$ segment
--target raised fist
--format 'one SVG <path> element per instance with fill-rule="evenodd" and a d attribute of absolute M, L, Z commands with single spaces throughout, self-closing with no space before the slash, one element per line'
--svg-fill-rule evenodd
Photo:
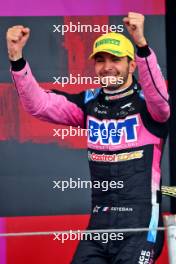
<path fill-rule="evenodd" d="M 8 29 L 6 37 L 7 37 L 7 46 L 9 58 L 10 60 L 15 61 L 21 58 L 22 58 L 22 54 L 23 48 L 25 45 L 29 37 L 30 33 L 30 29 L 21 25 L 17 25 Z"/>
<path fill-rule="evenodd" d="M 148 43 L 147 42 L 144 36 L 144 22 L 145 18 L 142 14 L 131 12 L 129 12 L 127 17 L 124 17 L 123 20 L 124 23 L 135 44 L 140 47 L 144 46 Z"/>

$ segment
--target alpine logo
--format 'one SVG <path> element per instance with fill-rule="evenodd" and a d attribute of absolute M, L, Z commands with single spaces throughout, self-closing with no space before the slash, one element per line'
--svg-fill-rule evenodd
<path fill-rule="evenodd" d="M 103 119 L 105 120 L 99 120 L 95 118 L 89 116 L 87 121 L 88 135 L 88 141 L 93 144 L 95 144 L 99 143 L 102 145 L 107 145 L 111 144 L 112 145 L 116 145 L 121 144 L 123 138 L 126 144 L 127 143 L 137 141 L 137 129 L 136 129 L 139 124 L 138 115 L 134 115 L 132 116 L 124 118 L 126 119 L 117 120 L 113 119 L 109 120 Z"/>

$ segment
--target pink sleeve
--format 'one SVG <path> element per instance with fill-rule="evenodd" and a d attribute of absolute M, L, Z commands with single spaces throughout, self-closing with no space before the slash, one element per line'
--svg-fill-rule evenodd
<path fill-rule="evenodd" d="M 62 95 L 58 95 L 54 93 L 48 92 L 41 88 L 33 76 L 28 63 L 26 65 L 21 71 L 11 71 L 13 80 L 17 89 L 22 104 L 27 112 L 40 119 L 43 120 L 59 124 L 71 125 L 75 126 L 79 126 L 83 127 L 84 114 L 81 108 L 80 108 L 75 104 L 69 101 L 68 101 L 66 97 Z"/>
<path fill-rule="evenodd" d="M 147 108 L 151 115 L 154 120 L 159 122 L 163 122 L 167 121 L 170 115 L 170 109 L 168 101 L 169 97 L 167 90 L 166 84 L 159 67 L 155 53 L 150 49 L 151 53 L 149 56 L 142 58 L 136 55 L 136 61 L 138 68 L 139 78 L 139 82 L 141 85 L 144 95 L 147 106 Z"/>

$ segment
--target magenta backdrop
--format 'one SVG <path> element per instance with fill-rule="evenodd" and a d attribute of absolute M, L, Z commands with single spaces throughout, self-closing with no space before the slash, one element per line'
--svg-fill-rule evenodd
<path fill-rule="evenodd" d="M 128 13 L 129 11 L 140 12 L 146 15 L 165 15 L 165 0 L 160 0 L 156 1 L 150 0 L 109 0 L 111 1 L 105 0 L 91 0 L 87 1 L 79 0 L 74 1 L 72 0 L 51 0 L 49 1 L 45 0 L 41 1 L 37 0 L 31 0 L 27 1 L 21 0 L 6 0 L 2 1 L 0 11 L 0 16 L 57 16 L 88 15 L 123 15 Z"/>

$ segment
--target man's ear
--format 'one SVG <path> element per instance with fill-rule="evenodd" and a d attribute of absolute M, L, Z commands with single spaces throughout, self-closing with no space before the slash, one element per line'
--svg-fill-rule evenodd
<path fill-rule="evenodd" d="M 133 74 L 136 69 L 137 66 L 135 61 L 133 60 L 129 62 L 129 73 Z"/>

